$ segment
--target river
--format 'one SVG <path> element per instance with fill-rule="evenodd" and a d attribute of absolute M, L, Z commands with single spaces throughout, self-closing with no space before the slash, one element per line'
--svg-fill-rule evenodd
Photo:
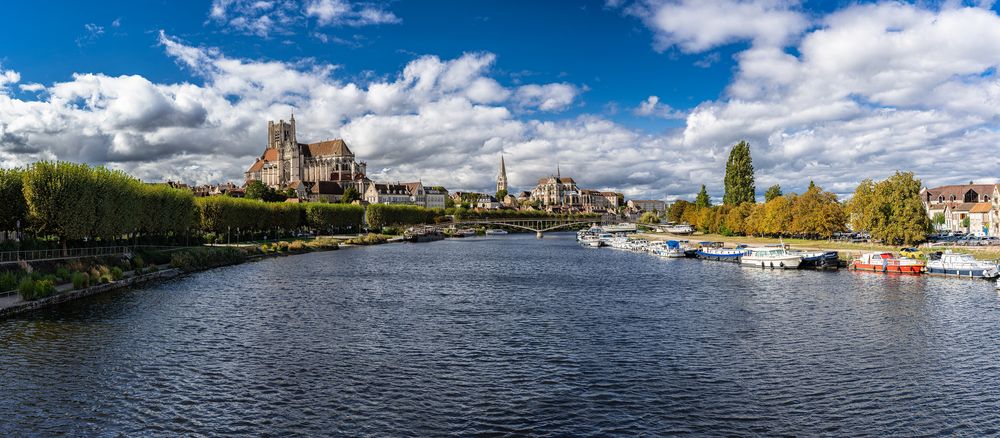
<path fill-rule="evenodd" d="M 421 244 L 393 244 L 271 259 L 199 273 L 179 279 L 90 298 L 0 322 L 0 435 L 46 434 L 85 435 L 341 435 L 420 436 L 446 434 L 626 435 L 692 433 L 702 435 L 873 435 L 996 434 L 1000 429 L 1000 341 L 1000 300 L 992 282 L 851 272 L 765 271 L 719 262 L 669 260 L 608 249 L 584 249 L 565 234 L 515 235 L 452 240 Z"/>

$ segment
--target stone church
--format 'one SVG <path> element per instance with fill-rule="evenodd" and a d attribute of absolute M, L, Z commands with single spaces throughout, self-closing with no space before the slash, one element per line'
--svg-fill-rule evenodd
<path fill-rule="evenodd" d="M 268 145 L 264 152 L 245 173 L 247 183 L 256 180 L 276 189 L 293 188 L 301 198 L 339 200 L 339 196 L 349 187 L 353 186 L 360 193 L 365 193 L 366 185 L 371 182 L 366 176 L 366 163 L 357 161 L 354 154 L 342 139 L 338 139 L 307 144 L 297 142 L 296 131 L 296 122 L 293 114 L 289 121 L 268 121 Z"/>

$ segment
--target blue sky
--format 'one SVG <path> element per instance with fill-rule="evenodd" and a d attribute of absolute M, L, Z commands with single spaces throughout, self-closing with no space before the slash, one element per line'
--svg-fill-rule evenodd
<path fill-rule="evenodd" d="M 728 146 L 741 139 L 751 140 L 761 193 L 773 182 L 796 191 L 813 180 L 838 193 L 849 193 L 862 177 L 882 177 L 896 170 L 913 170 L 929 184 L 995 179 L 997 159 L 963 166 L 960 157 L 987 151 L 996 134 L 996 68 L 1000 51 L 990 36 L 1000 22 L 993 2 L 802 2 L 778 0 L 533 2 L 439 1 L 349 2 L 345 0 L 192 1 L 12 3 L 4 7 L 10 19 L 0 29 L 0 166 L 18 166 L 36 159 L 66 159 L 123 168 L 145 179 L 182 179 L 191 182 L 237 181 L 263 145 L 266 121 L 296 110 L 303 141 L 343 136 L 369 165 L 373 178 L 422 180 L 456 189 L 489 188 L 499 153 L 506 153 L 513 184 L 525 189 L 558 163 L 584 186 L 655 198 L 690 197 L 704 183 L 714 195 L 721 195 L 721 172 Z M 420 90 L 408 72 L 437 83 L 433 90 Z M 442 85 L 449 72 L 465 75 L 458 85 Z"/>

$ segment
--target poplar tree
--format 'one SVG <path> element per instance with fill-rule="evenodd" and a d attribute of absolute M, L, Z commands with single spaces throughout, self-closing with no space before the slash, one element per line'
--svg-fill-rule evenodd
<path fill-rule="evenodd" d="M 741 141 L 733 146 L 727 162 L 725 180 L 725 191 L 723 199 L 723 203 L 726 205 L 736 206 L 748 202 L 755 202 L 755 192 L 754 173 L 749 145 L 746 141 Z"/>
<path fill-rule="evenodd" d="M 697 195 L 695 202 L 696 207 L 701 208 L 710 207 L 711 203 L 710 198 L 707 192 L 705 185 L 702 185 L 700 191 Z"/>

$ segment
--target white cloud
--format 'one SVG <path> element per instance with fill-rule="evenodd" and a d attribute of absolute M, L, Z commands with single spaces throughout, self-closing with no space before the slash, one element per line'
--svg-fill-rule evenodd
<path fill-rule="evenodd" d="M 758 174 L 769 175 L 762 182 L 800 185 L 810 179 L 844 193 L 849 191 L 864 177 L 880 178 L 895 170 L 913 170 L 929 184 L 996 180 L 1000 161 L 994 150 L 998 141 L 997 122 L 1000 118 L 1000 84 L 995 73 L 1000 64 L 1000 17 L 990 10 L 954 7 L 934 11 L 912 5 L 888 3 L 876 5 L 854 5 L 823 18 L 818 28 L 803 35 L 796 56 L 774 47 L 754 46 L 738 55 L 738 72 L 722 100 L 702 103 L 689 114 L 681 142 L 689 147 L 708 147 L 719 151 L 743 137 L 751 140 Z"/>
<path fill-rule="evenodd" d="M 581 89 L 572 84 L 566 83 L 553 83 L 543 85 L 531 84 L 518 87 L 515 93 L 515 99 L 522 108 L 536 108 L 542 111 L 557 111 L 562 110 L 568 107 L 580 93 Z"/>
<path fill-rule="evenodd" d="M 684 112 L 677 110 L 666 104 L 659 102 L 659 96 L 651 95 L 636 108 L 633 111 L 634 114 L 647 117 L 656 117 L 666 119 L 684 119 L 686 115 Z"/>
<path fill-rule="evenodd" d="M 76 44 L 81 47 L 92 44 L 105 33 L 104 27 L 93 23 L 88 23 L 83 26 L 86 32 L 83 36 L 76 39 Z"/>
<path fill-rule="evenodd" d="M 797 11 L 798 2 L 786 0 L 715 0 L 711 1 L 695 0 L 643 0 L 627 8 L 627 12 L 642 19 L 655 34 L 654 46 L 660 51 L 675 46 L 686 52 L 701 52 L 722 45 L 748 40 L 760 45 L 776 46 L 786 44 L 792 38 L 807 28 L 809 22 L 804 15 Z"/>
<path fill-rule="evenodd" d="M 362 26 L 401 23 L 401 19 L 391 12 L 374 3 L 363 3 L 343 0 L 213 0 L 209 13 L 209 20 L 238 32 L 266 37 L 276 34 L 292 34 L 306 28 L 309 19 L 314 19 L 317 26 Z"/>

